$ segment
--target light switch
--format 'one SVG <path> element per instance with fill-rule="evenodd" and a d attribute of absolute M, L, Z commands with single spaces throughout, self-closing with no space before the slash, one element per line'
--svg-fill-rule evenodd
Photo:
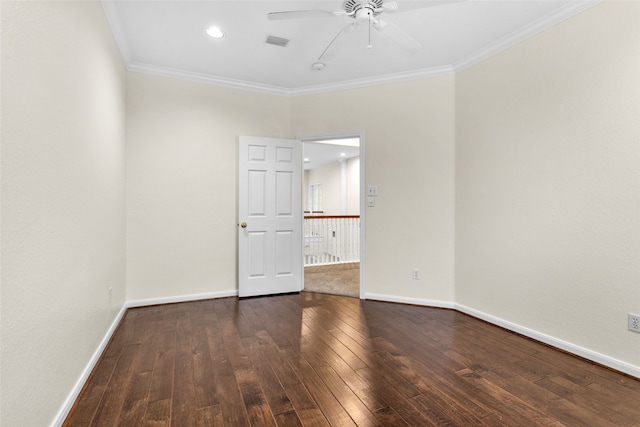
<path fill-rule="evenodd" d="M 375 198 L 373 197 L 368 197 L 367 202 L 367 206 L 370 207 L 374 207 L 375 205 Z"/>
<path fill-rule="evenodd" d="M 367 192 L 368 196 L 377 196 L 378 194 L 378 189 L 377 185 L 371 185 L 367 187 Z"/>

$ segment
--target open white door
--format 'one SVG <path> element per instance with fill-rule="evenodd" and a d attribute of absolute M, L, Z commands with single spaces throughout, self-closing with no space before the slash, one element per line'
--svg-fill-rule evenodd
<path fill-rule="evenodd" d="M 301 141 L 241 136 L 239 143 L 239 224 L 238 228 L 239 268 L 239 296 L 241 297 L 301 291 L 303 285 L 302 266 L 302 213 L 301 194 L 302 174 Z"/>

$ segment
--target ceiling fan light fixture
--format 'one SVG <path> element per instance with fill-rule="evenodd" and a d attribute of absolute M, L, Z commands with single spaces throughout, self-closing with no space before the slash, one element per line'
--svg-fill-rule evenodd
<path fill-rule="evenodd" d="M 367 25 L 368 34 L 366 46 L 368 50 L 373 50 L 372 37 L 372 28 L 410 54 L 414 53 L 421 48 L 421 44 L 407 33 L 393 23 L 379 18 L 380 15 L 386 12 L 395 12 L 400 8 L 395 0 L 344 0 L 344 9 L 331 11 L 325 10 L 294 10 L 268 13 L 267 17 L 271 20 L 325 17 L 338 17 L 345 16 L 351 19 L 351 23 L 342 28 L 333 38 L 318 58 L 316 62 L 311 65 L 313 71 L 322 71 L 326 67 L 324 61 L 330 60 L 335 56 L 336 52 L 343 43 L 344 35 L 352 32 L 357 27 Z M 429 2 L 429 6 L 445 2 L 465 1 L 467 0 L 438 0 Z"/>
<path fill-rule="evenodd" d="M 207 29 L 206 32 L 211 38 L 219 39 L 224 37 L 225 35 L 223 31 L 218 27 L 216 26 L 212 26 Z"/>

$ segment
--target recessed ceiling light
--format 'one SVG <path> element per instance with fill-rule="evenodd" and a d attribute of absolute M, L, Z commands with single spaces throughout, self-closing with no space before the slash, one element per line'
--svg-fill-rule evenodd
<path fill-rule="evenodd" d="M 346 153 L 345 152 L 341 152 L 340 155 L 341 157 L 345 157 L 346 155 Z"/>
<path fill-rule="evenodd" d="M 309 163 L 310 161 L 310 159 L 308 158 L 304 158 L 304 163 Z"/>
<path fill-rule="evenodd" d="M 210 37 L 218 39 L 224 37 L 225 34 L 222 31 L 219 27 L 213 26 L 206 30 L 207 33 Z"/>

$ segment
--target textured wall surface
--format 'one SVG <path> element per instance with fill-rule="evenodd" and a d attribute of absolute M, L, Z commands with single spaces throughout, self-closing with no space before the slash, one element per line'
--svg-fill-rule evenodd
<path fill-rule="evenodd" d="M 1 393 L 0 426 L 49 426 L 78 380 L 124 303 L 125 295 L 125 190 L 124 186 L 125 90 L 126 73 L 99 2 L 18 2 L 2 1 L 2 118 L 1 211 L 2 270 L 0 291 Z M 111 303 L 108 291 L 110 287 L 114 289 Z"/>
<path fill-rule="evenodd" d="M 475 309 L 640 367 L 640 335 L 627 331 L 627 312 L 640 313 L 640 70 L 640 3 L 614 1 L 602 3 L 461 73 L 456 76 L 456 301 Z"/>
<path fill-rule="evenodd" d="M 127 95 L 127 267 L 128 300 L 137 300 L 229 291 L 237 289 L 236 268 L 238 135 L 287 137 L 289 118 L 289 100 L 285 97 L 243 91 L 130 72 Z"/>
<path fill-rule="evenodd" d="M 379 185 L 379 195 L 376 200 L 376 206 L 366 210 L 366 292 L 408 298 L 453 301 L 454 289 L 453 265 L 454 247 L 454 77 L 450 76 L 321 94 L 296 97 L 291 100 L 292 135 L 302 136 L 351 131 L 365 131 L 366 159 L 365 163 L 367 184 Z M 420 281 L 411 280 L 413 267 L 421 268 L 423 277 Z"/>

